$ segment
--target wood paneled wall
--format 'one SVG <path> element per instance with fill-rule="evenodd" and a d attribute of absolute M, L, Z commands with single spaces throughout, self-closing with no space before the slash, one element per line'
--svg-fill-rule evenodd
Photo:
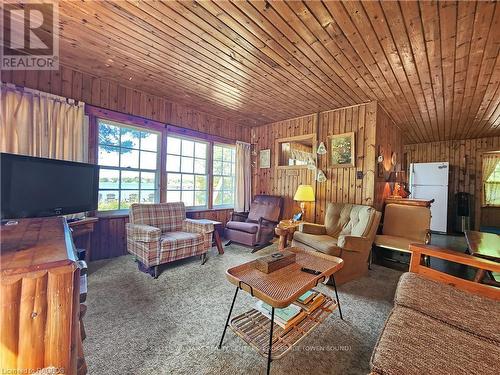
<path fill-rule="evenodd" d="M 485 210 L 481 208 L 481 198 L 482 188 L 481 183 L 482 153 L 489 151 L 500 150 L 500 136 L 493 137 L 463 140 L 426 143 L 405 145 L 404 151 L 407 155 L 408 163 L 427 162 L 444 162 L 448 161 L 450 165 L 449 185 L 448 226 L 449 231 L 454 229 L 456 210 L 455 193 L 460 192 L 466 192 L 472 194 L 473 201 L 472 208 L 472 218 L 475 229 L 479 229 L 479 225 L 488 223 L 481 223 L 481 217 L 482 211 L 489 211 L 488 215 L 494 216 L 490 211 L 496 211 L 496 215 L 500 215 L 500 209 L 496 208 Z"/>
<path fill-rule="evenodd" d="M 173 103 L 161 97 L 121 85 L 113 81 L 97 77 L 61 66 L 59 71 L 2 71 L 1 81 L 81 101 L 99 107 L 182 127 L 225 138 L 235 140 L 250 141 L 250 128 L 244 126 L 233 124 L 222 118 L 216 117 L 181 104 Z M 96 226 L 92 242 L 92 260 L 109 258 L 126 254 L 125 224 L 129 217 L 103 215 Z M 233 210 L 214 210 L 188 213 L 189 217 L 211 219 L 226 222 Z"/>
<path fill-rule="evenodd" d="M 390 172 L 403 170 L 401 168 L 403 157 L 403 136 L 401 131 L 394 123 L 385 111 L 379 106 L 377 111 L 376 140 L 376 157 L 383 155 L 383 162 L 376 165 L 375 174 L 375 194 L 374 205 L 378 210 L 382 210 L 385 198 L 392 194 L 393 184 L 386 182 Z M 393 152 L 396 154 L 396 163 L 394 166 L 391 161 Z M 379 167 L 381 172 L 379 174 Z"/>
<path fill-rule="evenodd" d="M 263 194 L 278 195 L 284 197 L 285 203 L 283 214 L 283 218 L 291 218 L 294 213 L 300 211 L 300 206 L 293 201 L 293 196 L 299 184 L 312 184 L 314 188 L 314 173 L 307 169 L 275 169 L 275 156 L 278 151 L 275 147 L 275 139 L 315 133 L 318 125 L 318 115 L 314 114 L 306 116 L 282 121 L 258 127 L 252 128 L 251 133 L 251 141 L 257 154 L 254 161 L 252 169 L 252 195 Z M 258 157 L 260 150 L 271 149 L 271 168 L 260 169 Z M 314 204 L 306 204 L 306 219 L 311 221 L 314 217 Z"/>
<path fill-rule="evenodd" d="M 160 96 L 154 95 L 125 86 L 121 85 L 114 81 L 97 77 L 61 66 L 58 71 L 2 71 L 1 78 L 2 82 L 12 83 L 24 87 L 35 89 L 68 98 L 72 98 L 95 106 L 178 126 L 196 130 L 206 133 L 236 140 L 248 141 L 250 136 L 250 128 L 232 123 L 224 119 L 199 111 L 194 108 L 171 102 Z"/>
<path fill-rule="evenodd" d="M 345 202 L 370 205 L 381 207 L 383 196 L 375 194 L 375 167 L 377 135 L 378 128 L 377 121 L 384 121 L 385 129 L 380 141 L 392 146 L 397 145 L 401 149 L 401 133 L 395 130 L 393 135 L 388 129 L 393 125 L 379 106 L 375 102 L 334 110 L 278 122 L 258 127 L 252 128 L 251 135 L 251 142 L 254 146 L 256 153 L 253 165 L 253 194 L 271 194 L 285 197 L 284 218 L 291 218 L 292 214 L 299 211 L 299 205 L 293 201 L 293 196 L 299 184 L 311 184 L 316 190 L 316 203 L 307 205 L 306 220 L 323 223 L 327 202 Z M 276 169 L 273 163 L 269 169 L 260 169 L 258 162 L 258 155 L 260 150 L 271 149 L 271 160 L 275 158 L 275 139 L 312 133 L 317 133 L 317 143 L 324 142 L 328 150 L 327 136 L 355 131 L 356 143 L 356 168 L 327 168 L 327 155 L 318 155 L 318 167 L 327 175 L 327 181 L 323 183 L 316 183 L 314 173 L 306 169 Z M 358 178 L 358 174 L 362 174 L 362 178 Z"/>

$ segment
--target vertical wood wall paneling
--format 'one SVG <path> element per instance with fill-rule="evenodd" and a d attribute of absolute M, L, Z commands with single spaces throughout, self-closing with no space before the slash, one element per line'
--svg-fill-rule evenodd
<path fill-rule="evenodd" d="M 407 155 L 408 163 L 440 162 L 444 162 L 448 161 L 450 163 L 448 207 L 448 231 L 454 231 L 456 222 L 456 205 L 455 194 L 458 192 L 466 192 L 472 194 L 471 215 L 471 223 L 474 229 L 479 230 L 480 225 L 498 225 L 499 208 L 481 208 L 482 180 L 482 156 L 484 152 L 500 150 L 500 136 L 485 138 L 436 142 L 420 144 L 412 144 L 404 146 L 404 151 Z"/>
<path fill-rule="evenodd" d="M 102 108 L 157 121 L 166 124 L 170 124 L 233 140 L 240 140 L 248 142 L 250 138 L 250 128 L 234 124 L 222 118 L 216 117 L 181 104 L 173 103 L 162 97 L 152 95 L 124 86 L 112 81 L 100 78 L 61 66 L 59 70 L 47 72 L 37 71 L 2 71 L 1 81 L 75 99 Z M 92 260 L 115 257 L 126 254 L 125 224 L 129 217 L 116 216 L 114 217 L 101 217 L 93 234 L 92 249 Z M 217 210 L 188 213 L 188 217 L 199 218 L 206 218 L 226 222 L 233 210 Z M 89 155 L 95 154 L 96 150 L 89 150 Z M 90 138 L 96 134 L 89 134 Z"/>
<path fill-rule="evenodd" d="M 251 129 L 251 142 L 254 148 L 254 159 L 252 171 L 252 194 L 270 194 L 283 196 L 285 200 L 285 206 L 283 218 L 287 219 L 300 210 L 298 203 L 293 201 L 293 196 L 299 184 L 309 184 L 316 188 L 316 202 L 306 206 L 306 220 L 323 223 L 327 202 L 343 202 L 370 205 L 374 205 L 375 199 L 375 156 L 378 107 L 376 102 L 334 110 L 273 123 Z M 324 155 L 317 155 L 318 167 L 327 175 L 327 181 L 323 183 L 316 183 L 314 173 L 306 169 L 289 170 L 275 169 L 273 163 L 269 169 L 261 169 L 259 163 L 259 151 L 271 148 L 271 159 L 274 163 L 275 150 L 275 139 L 306 134 L 317 132 L 317 144 L 323 141 L 329 152 L 328 135 L 346 133 L 354 130 L 356 139 L 356 147 L 355 151 L 356 163 L 356 168 L 327 168 L 328 153 Z M 356 179 L 358 170 L 363 173 L 363 179 Z M 399 132 L 394 136 L 402 136 Z"/>
<path fill-rule="evenodd" d="M 393 183 L 387 183 L 386 181 L 391 171 L 399 171 L 402 169 L 401 165 L 403 158 L 403 138 L 401 130 L 397 127 L 384 110 L 379 106 L 377 111 L 376 140 L 375 151 L 376 153 L 375 158 L 379 157 L 378 153 L 380 149 L 384 158 L 382 164 L 384 173 L 382 177 L 378 175 L 378 165 L 375 165 L 375 198 L 374 205 L 378 211 L 383 210 L 383 203 L 386 197 L 391 195 L 394 187 Z M 396 165 L 391 165 L 392 153 L 396 153 Z"/>

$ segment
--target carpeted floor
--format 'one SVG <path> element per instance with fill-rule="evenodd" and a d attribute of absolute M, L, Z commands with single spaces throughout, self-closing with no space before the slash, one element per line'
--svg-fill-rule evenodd
<path fill-rule="evenodd" d="M 202 266 L 198 258 L 187 259 L 162 267 L 161 276 L 156 280 L 138 271 L 131 255 L 91 263 L 89 273 L 88 309 L 85 321 L 87 337 L 83 344 L 90 374 L 188 374 L 192 375 L 205 374 L 264 374 L 266 361 L 228 329 L 222 350 L 217 347 L 235 289 L 225 278 L 225 269 L 274 251 L 275 245 L 252 255 L 248 249 L 233 245 L 227 248 L 224 255 L 218 255 L 215 249 L 210 250 L 208 262 Z M 390 309 L 397 281 L 400 275 L 398 271 L 374 265 L 368 277 L 345 284 L 339 288 L 339 296 L 345 321 L 340 320 L 338 312 L 333 313 L 292 351 L 272 364 L 272 373 L 290 375 L 307 373 L 320 374 L 367 374 L 369 370 L 369 358 Z M 232 316 L 247 310 L 254 302 L 249 294 L 240 292 Z M 333 290 L 321 284 L 321 290 L 333 296 Z"/>

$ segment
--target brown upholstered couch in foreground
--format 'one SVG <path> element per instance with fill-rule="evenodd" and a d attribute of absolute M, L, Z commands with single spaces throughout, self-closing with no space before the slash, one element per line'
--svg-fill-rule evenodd
<path fill-rule="evenodd" d="M 335 276 L 336 283 L 341 284 L 360 277 L 366 274 L 368 270 L 368 260 L 376 232 L 380 221 L 381 213 L 369 206 L 344 203 L 329 203 L 325 215 L 324 225 L 306 223 L 302 224 L 294 234 L 292 244 L 294 246 L 319 251 L 323 253 L 340 257 L 344 260 L 344 266 Z"/>
<path fill-rule="evenodd" d="M 500 289 L 495 287 L 457 278 L 429 268 L 422 264 L 422 257 L 429 256 L 496 272 L 500 272 L 500 264 L 479 258 L 432 246 L 418 245 L 409 245 L 412 252 L 410 272 L 403 274 L 399 282 L 395 297 L 395 305 L 387 321 L 372 355 L 371 362 L 372 374 L 408 375 L 417 374 L 435 375 L 451 374 L 455 375 L 476 374 L 488 375 L 498 374 L 500 367 Z"/>

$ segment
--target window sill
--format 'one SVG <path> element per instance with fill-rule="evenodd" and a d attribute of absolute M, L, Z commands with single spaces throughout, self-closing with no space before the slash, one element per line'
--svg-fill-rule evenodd
<path fill-rule="evenodd" d="M 120 218 L 129 217 L 129 209 L 122 209 L 124 210 L 102 211 L 98 211 L 95 216 L 99 218 Z M 234 210 L 234 207 L 218 207 L 214 208 L 186 209 L 187 214 L 191 213 L 210 212 L 233 210 Z"/>

